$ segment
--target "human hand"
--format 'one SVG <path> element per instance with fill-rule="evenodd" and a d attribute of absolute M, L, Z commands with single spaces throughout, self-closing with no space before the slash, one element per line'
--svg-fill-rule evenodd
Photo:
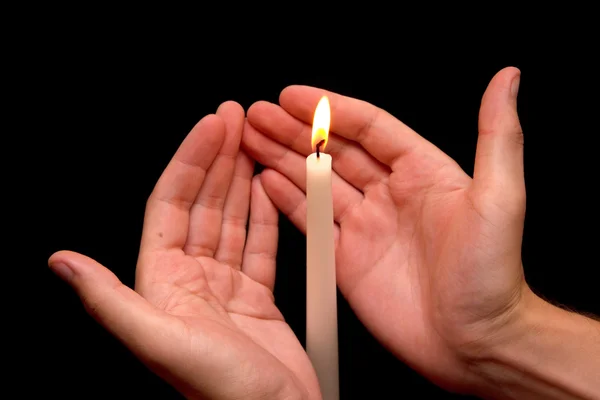
<path fill-rule="evenodd" d="M 80 254 L 64 251 L 53 254 L 48 262 L 51 268 L 75 289 L 89 313 L 113 334 L 153 371 L 189 398 L 232 399 L 291 399 L 320 398 L 317 378 L 305 351 L 275 305 L 272 292 L 275 278 L 275 260 L 278 232 L 277 211 L 267 196 L 258 177 L 252 179 L 254 162 L 239 149 L 245 112 L 237 103 L 228 102 L 221 105 L 216 114 L 206 116 L 190 132 L 160 178 L 147 202 L 143 233 L 136 274 L 136 292 L 124 286 L 113 273 L 95 261 Z M 248 238 L 245 231 L 250 207 L 250 220 Z"/>
<path fill-rule="evenodd" d="M 280 106 L 264 102 L 255 103 L 249 110 L 241 145 L 251 156 L 268 168 L 261 175 L 262 184 L 275 205 L 301 230 L 305 231 L 305 156 L 314 151 L 310 147 L 311 124 L 315 108 L 322 95 L 328 94 L 331 106 L 331 131 L 325 152 L 332 154 L 334 175 L 332 180 L 336 229 L 336 261 L 338 286 L 359 318 L 381 343 L 414 368 L 441 386 L 454 391 L 467 391 L 474 378 L 468 366 L 474 357 L 502 340 L 518 318 L 524 304 L 534 298 L 524 279 L 521 261 L 521 246 L 525 207 L 522 135 L 516 109 L 516 101 L 520 72 L 514 68 L 506 68 L 493 78 L 482 100 L 474 178 L 470 177 L 447 155 L 392 116 L 368 103 L 311 87 L 293 86 L 285 89 L 280 96 Z"/>

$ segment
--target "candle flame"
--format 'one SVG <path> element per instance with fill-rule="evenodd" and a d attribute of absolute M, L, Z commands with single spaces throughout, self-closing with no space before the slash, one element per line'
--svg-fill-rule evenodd
<path fill-rule="evenodd" d="M 312 128 L 311 147 L 314 151 L 318 142 L 324 141 L 318 150 L 323 151 L 327 145 L 330 125 L 330 105 L 327 96 L 323 96 L 320 100 L 316 108 L 314 116 Z"/>

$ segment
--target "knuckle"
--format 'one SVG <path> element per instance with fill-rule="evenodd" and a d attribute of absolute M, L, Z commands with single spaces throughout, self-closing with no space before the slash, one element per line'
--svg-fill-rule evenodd
<path fill-rule="evenodd" d="M 101 311 L 103 307 L 102 303 L 99 299 L 90 297 L 82 294 L 81 299 L 85 309 L 90 316 L 97 320 L 101 320 Z"/>
<path fill-rule="evenodd" d="M 523 147 L 524 145 L 524 137 L 522 129 L 520 129 L 520 128 L 516 130 L 516 132 L 512 137 L 514 141 L 519 147 Z"/>
<path fill-rule="evenodd" d="M 492 195 L 489 201 L 505 212 L 508 216 L 520 219 L 523 217 L 525 212 L 526 198 L 525 190 L 520 188 L 516 188 L 500 188 L 492 192 Z"/>

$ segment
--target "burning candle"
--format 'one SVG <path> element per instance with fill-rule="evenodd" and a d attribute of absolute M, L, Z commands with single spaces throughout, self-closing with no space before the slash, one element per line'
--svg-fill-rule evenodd
<path fill-rule="evenodd" d="M 339 376 L 336 285 L 332 185 L 332 157 L 324 152 L 327 143 L 330 124 L 330 107 L 328 99 L 325 95 L 318 104 L 314 115 L 311 144 L 315 151 L 306 158 L 307 230 L 307 306 L 306 349 L 317 375 L 324 400 L 339 400 Z"/>

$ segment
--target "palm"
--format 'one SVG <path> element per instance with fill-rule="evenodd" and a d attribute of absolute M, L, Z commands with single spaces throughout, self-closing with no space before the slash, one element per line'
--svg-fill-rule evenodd
<path fill-rule="evenodd" d="M 162 264 L 160 268 L 164 270 L 164 275 L 151 283 L 145 291 L 145 296 L 153 303 L 168 313 L 183 318 L 200 316 L 210 314 L 221 317 L 225 321 L 236 315 L 270 321 L 282 321 L 283 318 L 274 303 L 271 291 L 263 285 L 254 281 L 238 270 L 233 268 L 210 257 L 195 257 L 187 255 L 182 251 L 175 250 L 158 258 Z"/>
<path fill-rule="evenodd" d="M 478 232 L 485 227 L 485 222 L 474 212 L 469 195 L 471 180 L 452 160 L 444 156 L 435 159 L 421 158 L 416 155 L 414 159 L 404 159 L 405 170 L 392 173 L 387 183 L 365 194 L 365 199 L 341 222 L 337 256 L 339 286 L 361 319 L 379 334 L 391 322 L 397 327 L 388 332 L 384 340 L 399 356 L 431 375 L 437 369 L 457 368 L 450 347 L 438 324 L 457 323 L 468 323 L 465 300 L 476 300 L 477 282 L 460 282 L 457 277 L 464 277 L 477 271 L 468 272 L 482 264 L 484 260 L 466 259 L 481 242 Z M 422 365 L 421 360 L 435 360 L 435 365 Z M 452 308 L 451 314 L 440 312 L 440 307 Z M 461 320 L 445 321 L 448 316 Z M 385 303 L 385 308 L 373 306 Z M 410 171 L 419 171 L 418 176 Z"/>
<path fill-rule="evenodd" d="M 265 366 L 264 370 L 281 369 L 278 373 L 286 377 L 291 373 L 300 377 L 312 377 L 312 368 L 301 345 L 275 305 L 271 289 L 253 280 L 240 271 L 209 257 L 193 257 L 176 250 L 157 258 L 161 265 L 163 277 L 158 277 L 144 292 L 147 299 L 167 313 L 180 319 L 187 328 L 184 332 L 188 337 L 182 338 L 184 343 L 196 337 L 209 336 L 215 340 L 219 340 L 225 348 L 238 348 L 241 353 L 234 356 L 239 360 L 246 358 L 257 366 L 270 357 L 266 353 L 274 356 L 280 361 L 271 366 Z"/>
<path fill-rule="evenodd" d="M 311 364 L 301 345 L 275 305 L 272 292 L 275 279 L 275 260 L 277 245 L 277 210 L 267 196 L 258 178 L 252 178 L 254 163 L 239 147 L 244 123 L 244 111 L 238 104 L 230 102 L 222 105 L 215 115 L 204 117 L 189 134 L 161 176 L 147 203 L 142 239 L 136 272 L 136 293 L 125 287 L 104 267 L 88 268 L 92 261 L 78 254 L 64 252 L 53 255 L 51 265 L 67 258 L 70 265 L 89 265 L 81 268 L 87 279 L 74 283 L 92 314 L 127 345 L 149 367 L 189 398 L 249 399 L 258 398 L 320 398 L 318 382 Z"/>
<path fill-rule="evenodd" d="M 358 316 L 386 347 L 439 384 L 456 385 L 458 375 L 464 374 L 464 366 L 455 349 L 469 342 L 476 342 L 488 333 L 478 328 L 480 323 L 506 311 L 519 290 L 518 268 L 495 268 L 521 262 L 506 255 L 521 244 L 513 241 L 522 225 L 518 208 L 490 196 L 488 181 L 471 179 L 452 159 L 387 113 L 361 101 L 328 93 L 332 107 L 332 130 L 326 150 L 333 158 L 334 215 L 337 228 L 337 278 L 340 289 Z M 243 144 L 247 152 L 270 169 L 262 173 L 263 186 L 274 202 L 300 229 L 305 230 L 305 186 L 304 157 L 313 151 L 310 147 L 311 122 L 315 106 L 324 91 L 307 87 L 292 87 L 284 90 L 280 98 L 281 107 L 260 101 L 248 111 L 249 124 L 244 132 Z M 511 185 L 504 185 L 505 197 L 510 195 Z"/>

